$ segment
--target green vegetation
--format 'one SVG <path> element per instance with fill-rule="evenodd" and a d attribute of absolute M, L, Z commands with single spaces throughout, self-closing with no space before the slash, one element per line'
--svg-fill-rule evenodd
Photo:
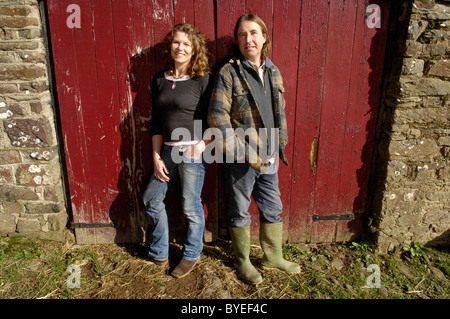
<path fill-rule="evenodd" d="M 83 298 L 213 298 L 314 299 L 318 298 L 335 299 L 361 299 L 371 298 L 394 299 L 448 299 L 450 295 L 450 255 L 449 250 L 425 247 L 417 243 L 408 244 L 389 254 L 379 253 L 370 243 L 362 242 L 323 245 L 313 244 L 285 245 L 283 249 L 284 257 L 301 264 L 302 274 L 290 275 L 277 271 L 262 271 L 264 282 L 256 287 L 247 285 L 237 279 L 231 255 L 231 243 L 222 239 L 205 246 L 201 260 L 191 274 L 181 279 L 175 279 L 168 274 L 181 256 L 181 245 L 171 244 L 170 269 L 161 269 L 145 260 L 145 247 L 138 245 L 80 245 L 28 239 L 20 237 L 0 238 L 0 299 L 35 298 L 75 299 Z M 67 271 L 70 265 L 77 265 L 80 271 L 79 288 L 70 288 L 74 274 Z M 252 245 L 252 260 L 257 267 L 262 253 L 260 247 Z M 381 285 L 376 289 L 372 284 L 378 275 Z"/>

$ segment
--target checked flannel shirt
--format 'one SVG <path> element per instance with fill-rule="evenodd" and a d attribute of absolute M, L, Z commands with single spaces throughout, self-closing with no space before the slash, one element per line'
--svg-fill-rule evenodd
<path fill-rule="evenodd" d="M 216 128 L 221 131 L 223 138 L 223 150 L 224 154 L 233 154 L 236 162 L 239 158 L 239 153 L 236 148 L 245 144 L 245 159 L 254 170 L 261 171 L 261 166 L 267 166 L 268 162 L 263 159 L 259 155 L 249 154 L 247 144 L 260 146 L 262 144 L 258 133 L 260 128 L 264 128 L 264 124 L 260 112 L 259 107 L 255 101 L 255 94 L 249 84 L 245 76 L 241 59 L 237 58 L 231 60 L 225 65 L 220 70 L 216 76 L 215 83 L 208 111 L 208 123 L 211 128 Z M 272 99 L 274 114 L 274 119 L 275 127 L 279 129 L 279 148 L 278 152 L 281 160 L 288 165 L 285 149 L 288 140 L 283 81 L 281 74 L 278 68 L 267 58 L 265 64 L 272 87 Z M 230 134 L 230 132 L 236 132 L 236 129 L 241 129 L 245 131 L 250 128 L 254 128 L 255 134 L 250 134 L 244 138 L 239 138 L 239 134 Z"/>

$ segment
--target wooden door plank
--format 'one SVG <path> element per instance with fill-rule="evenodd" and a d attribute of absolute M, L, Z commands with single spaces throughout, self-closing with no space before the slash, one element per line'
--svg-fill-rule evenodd
<path fill-rule="evenodd" d="M 216 240 L 219 234 L 219 192 L 221 191 L 219 188 L 219 167 L 217 163 L 211 163 L 208 167 L 205 178 L 204 185 L 202 192 L 203 205 L 205 213 L 205 231 L 204 238 L 206 242 L 210 242 Z M 208 47 L 212 55 L 210 62 L 211 66 L 215 66 L 216 46 L 215 10 L 214 4 L 214 0 L 194 0 L 194 19 L 195 25 L 199 30 L 208 40 Z"/>
<path fill-rule="evenodd" d="M 322 215 L 328 215 L 337 213 L 338 186 L 341 177 L 340 172 L 345 121 L 348 97 L 348 88 L 350 77 L 350 72 L 356 12 L 356 0 L 347 2 L 335 1 L 330 1 L 330 13 L 328 27 L 327 54 L 322 108 L 321 114 L 316 181 L 314 197 L 314 206 L 315 214 Z M 312 224 L 311 233 L 311 241 L 320 242 L 332 242 L 335 237 L 336 221 L 319 221 Z"/>
<path fill-rule="evenodd" d="M 80 113 L 76 110 L 80 100 L 80 96 L 76 72 L 75 47 L 73 39 L 73 30 L 67 27 L 66 20 L 69 14 L 64 14 L 70 1 L 62 1 L 50 0 L 48 3 L 49 25 L 52 39 L 52 49 L 54 61 L 55 73 L 61 119 L 61 126 L 62 126 L 69 187 L 71 196 L 70 201 L 74 222 L 85 222 L 89 220 L 82 213 L 89 210 L 87 198 L 89 198 L 89 190 L 85 182 L 88 178 L 85 168 L 84 161 L 76 160 L 75 155 L 82 159 L 86 157 L 86 146 L 84 142 L 84 137 L 81 131 L 76 128 L 80 125 Z"/>
<path fill-rule="evenodd" d="M 151 0 L 133 0 L 130 4 L 132 11 L 131 15 L 133 39 L 132 48 L 128 61 L 128 84 L 131 90 L 132 104 L 123 126 L 128 132 L 123 142 L 129 144 L 130 160 L 133 159 L 128 177 L 128 181 L 130 213 L 130 228 L 133 242 L 141 242 L 147 227 L 145 208 L 141 198 L 153 168 L 150 129 L 151 107 L 151 82 L 155 71 L 154 60 L 152 8 L 153 4 Z"/>
<path fill-rule="evenodd" d="M 337 221 L 336 241 L 345 241 L 354 240 L 360 237 L 362 224 L 361 215 L 365 210 L 368 182 L 370 167 L 376 116 L 378 112 L 384 56 L 389 8 L 389 1 L 373 1 L 369 2 L 360 0 L 358 4 L 358 16 L 356 22 L 357 29 L 355 35 L 353 60 L 352 64 L 351 87 L 349 94 L 349 105 L 343 149 L 342 173 L 349 180 L 344 183 L 342 179 L 340 185 L 339 211 L 344 212 L 352 211 L 356 213 L 356 219 L 350 222 L 344 221 Z M 366 19 L 366 9 L 368 5 L 373 3 L 379 5 L 382 11 L 381 28 L 369 28 Z"/>
<path fill-rule="evenodd" d="M 293 164 L 294 160 L 295 123 L 295 119 L 297 100 L 297 80 L 299 61 L 298 57 L 299 53 L 300 22 L 301 2 L 297 1 L 284 0 L 275 2 L 274 7 L 274 12 L 272 44 L 273 60 L 275 64 L 280 70 L 284 81 L 286 107 L 285 110 L 287 120 L 288 134 L 289 141 L 286 147 L 286 153 L 290 166 L 286 167 L 284 164 L 280 164 L 279 172 L 279 185 L 283 207 L 283 213 L 282 217 L 284 222 L 285 238 L 289 238 L 291 231 L 291 211 Z"/>
<path fill-rule="evenodd" d="M 312 222 L 316 168 L 311 161 L 311 149 L 319 135 L 319 127 L 321 112 L 325 71 L 329 9 L 328 2 L 303 2 L 301 10 L 301 30 L 299 46 L 299 63 L 297 87 L 297 99 L 295 121 L 294 151 L 292 164 L 293 174 L 290 217 L 290 239 L 302 242 L 310 241 L 311 237 L 310 231 Z"/>
<path fill-rule="evenodd" d="M 165 64 L 163 61 L 162 47 L 161 45 L 168 32 L 173 28 L 174 24 L 174 17 L 173 6 L 172 1 L 157 0 L 153 0 L 153 32 L 155 47 L 155 61 L 156 71 L 159 71 L 163 69 Z"/>
<path fill-rule="evenodd" d="M 194 10 L 194 0 L 185 0 L 181 1 L 174 1 L 173 7 L 174 13 L 174 22 L 175 24 L 182 23 L 186 23 L 190 24 L 195 25 Z"/>
<path fill-rule="evenodd" d="M 245 13 L 245 4 L 244 0 L 226 0 L 222 1 L 217 1 L 217 7 L 216 11 L 217 17 L 217 60 L 220 65 L 227 63 L 227 58 L 233 53 L 232 50 L 233 50 L 235 41 L 233 36 L 234 28 L 238 18 Z"/>

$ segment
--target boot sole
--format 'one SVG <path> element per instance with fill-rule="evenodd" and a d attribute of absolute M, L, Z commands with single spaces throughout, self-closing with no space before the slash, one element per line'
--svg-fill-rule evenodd
<path fill-rule="evenodd" d="M 283 272 L 289 274 L 300 274 L 302 272 L 301 269 L 297 272 L 290 272 L 277 268 L 268 267 L 260 265 L 262 266 L 260 267 L 264 270 L 273 271 L 278 271 Z"/>

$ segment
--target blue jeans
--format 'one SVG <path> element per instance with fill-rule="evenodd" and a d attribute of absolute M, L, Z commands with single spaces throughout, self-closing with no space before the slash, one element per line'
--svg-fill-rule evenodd
<path fill-rule="evenodd" d="M 226 187 L 228 200 L 227 213 L 227 222 L 230 227 L 246 227 L 250 225 L 251 221 L 251 217 L 248 211 L 252 196 L 259 210 L 260 223 L 278 223 L 282 221 L 280 216 L 283 207 L 280 196 L 281 196 L 278 185 L 278 175 L 276 172 L 272 174 L 264 174 L 257 171 L 250 167 L 249 163 L 231 163 L 225 164 L 226 182 Z"/>
<path fill-rule="evenodd" d="M 149 244 L 148 257 L 158 260 L 166 260 L 169 256 L 169 230 L 168 219 L 164 201 L 168 189 L 172 186 L 178 172 L 181 184 L 181 200 L 183 211 L 187 224 L 187 229 L 184 241 L 183 258 L 187 260 L 194 261 L 198 259 L 203 248 L 203 234 L 205 226 L 205 219 L 203 207 L 201 199 L 201 195 L 206 169 L 206 165 L 203 160 L 198 160 L 187 162 L 175 163 L 172 159 L 171 153 L 173 148 L 164 144 L 161 156 L 169 172 L 170 182 L 160 182 L 153 174 L 143 195 L 143 198 L 149 223 Z"/>

